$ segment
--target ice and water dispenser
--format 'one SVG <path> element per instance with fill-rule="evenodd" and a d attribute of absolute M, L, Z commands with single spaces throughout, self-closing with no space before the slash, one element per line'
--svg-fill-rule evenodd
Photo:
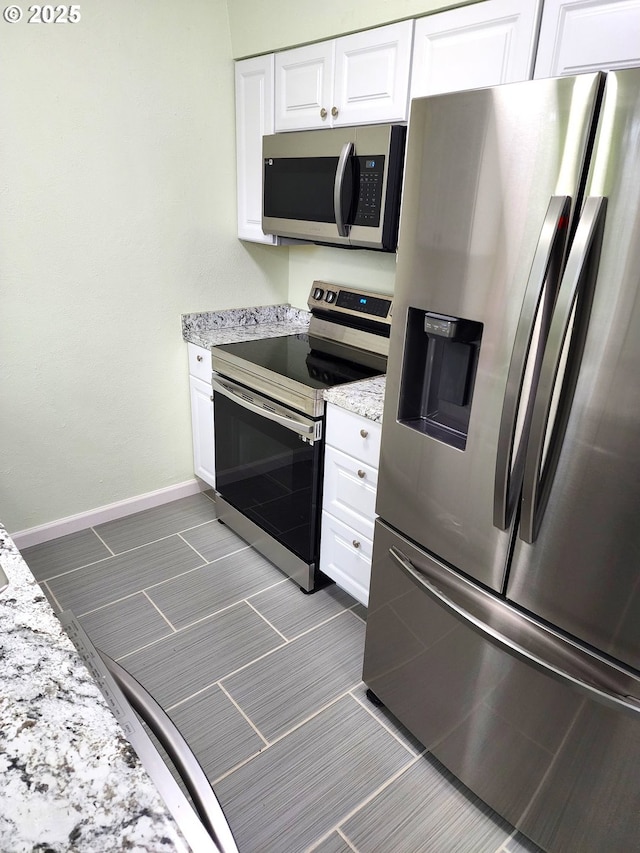
<path fill-rule="evenodd" d="M 398 415 L 399 422 L 463 451 L 466 446 L 473 393 L 483 326 L 477 322 L 409 307 Z"/>

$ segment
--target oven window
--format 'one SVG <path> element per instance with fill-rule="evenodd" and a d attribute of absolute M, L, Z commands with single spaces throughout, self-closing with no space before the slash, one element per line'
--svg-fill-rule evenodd
<path fill-rule="evenodd" d="M 294 432 L 244 408 L 221 394 L 216 393 L 214 402 L 215 426 L 216 490 L 234 507 L 308 563 L 315 562 L 318 555 L 322 442 L 318 441 L 313 445 L 307 444 Z"/>

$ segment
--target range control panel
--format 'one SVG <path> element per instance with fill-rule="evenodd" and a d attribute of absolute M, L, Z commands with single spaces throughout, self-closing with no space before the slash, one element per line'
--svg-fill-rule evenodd
<path fill-rule="evenodd" d="M 343 288 L 339 286 L 319 281 L 314 281 L 308 301 L 310 311 L 328 311 L 350 315 L 368 316 L 376 320 L 390 323 L 391 319 L 392 299 L 388 296 L 361 290 Z"/>

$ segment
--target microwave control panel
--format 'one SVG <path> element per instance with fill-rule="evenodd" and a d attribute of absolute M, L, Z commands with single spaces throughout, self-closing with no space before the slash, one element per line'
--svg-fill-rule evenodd
<path fill-rule="evenodd" d="M 384 176 L 384 166 L 385 156 L 359 156 L 355 158 L 357 162 L 357 174 L 359 182 L 359 191 L 353 220 L 353 224 L 374 227 L 378 227 L 380 223 L 382 200 L 382 191 Z"/>

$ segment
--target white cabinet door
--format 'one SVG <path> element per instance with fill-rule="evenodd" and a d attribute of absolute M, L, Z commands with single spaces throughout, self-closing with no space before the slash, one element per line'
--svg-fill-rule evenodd
<path fill-rule="evenodd" d="M 275 57 L 275 132 L 304 129 L 316 129 L 331 125 L 330 107 L 332 102 L 335 41 L 330 41 L 301 47 L 277 53 Z"/>
<path fill-rule="evenodd" d="M 321 570 L 335 581 L 339 587 L 345 590 L 364 606 L 368 606 L 372 551 L 372 541 L 366 537 L 357 534 L 349 527 L 329 513 L 323 511 L 320 564 Z"/>
<path fill-rule="evenodd" d="M 190 386 L 194 468 L 195 474 L 212 487 L 215 487 L 214 440 L 214 430 L 212 392 L 211 384 L 195 376 L 190 375 Z"/>
<path fill-rule="evenodd" d="M 262 135 L 274 133 L 274 56 L 271 54 L 237 62 L 235 66 L 237 179 L 238 237 L 250 241 L 274 244 L 277 239 L 272 235 L 265 235 L 262 229 L 262 184 L 263 180 Z"/>
<path fill-rule="evenodd" d="M 532 75 L 542 0 L 488 0 L 476 4 L 436 14 L 416 20 L 411 90 L 411 98 L 471 88 L 476 88 L 530 79 Z"/>
<path fill-rule="evenodd" d="M 601 69 L 616 69 L 640 64 L 640 0 L 545 0 L 535 70 L 535 78 L 583 73 Z"/>
<path fill-rule="evenodd" d="M 410 20 L 319 43 L 277 53 L 275 59 L 275 132 L 361 124 L 406 121 L 408 110 L 408 94 L 414 22 Z"/>
<path fill-rule="evenodd" d="M 376 493 L 378 470 L 352 457 L 327 444 L 325 451 L 323 491 L 323 508 L 334 516 L 339 518 L 360 534 L 372 539 L 374 530 Z"/>
<path fill-rule="evenodd" d="M 408 113 L 408 98 L 414 22 L 410 20 L 340 38 L 336 41 L 335 58 L 334 99 L 331 108 L 334 126 L 373 123 L 406 121 Z"/>

